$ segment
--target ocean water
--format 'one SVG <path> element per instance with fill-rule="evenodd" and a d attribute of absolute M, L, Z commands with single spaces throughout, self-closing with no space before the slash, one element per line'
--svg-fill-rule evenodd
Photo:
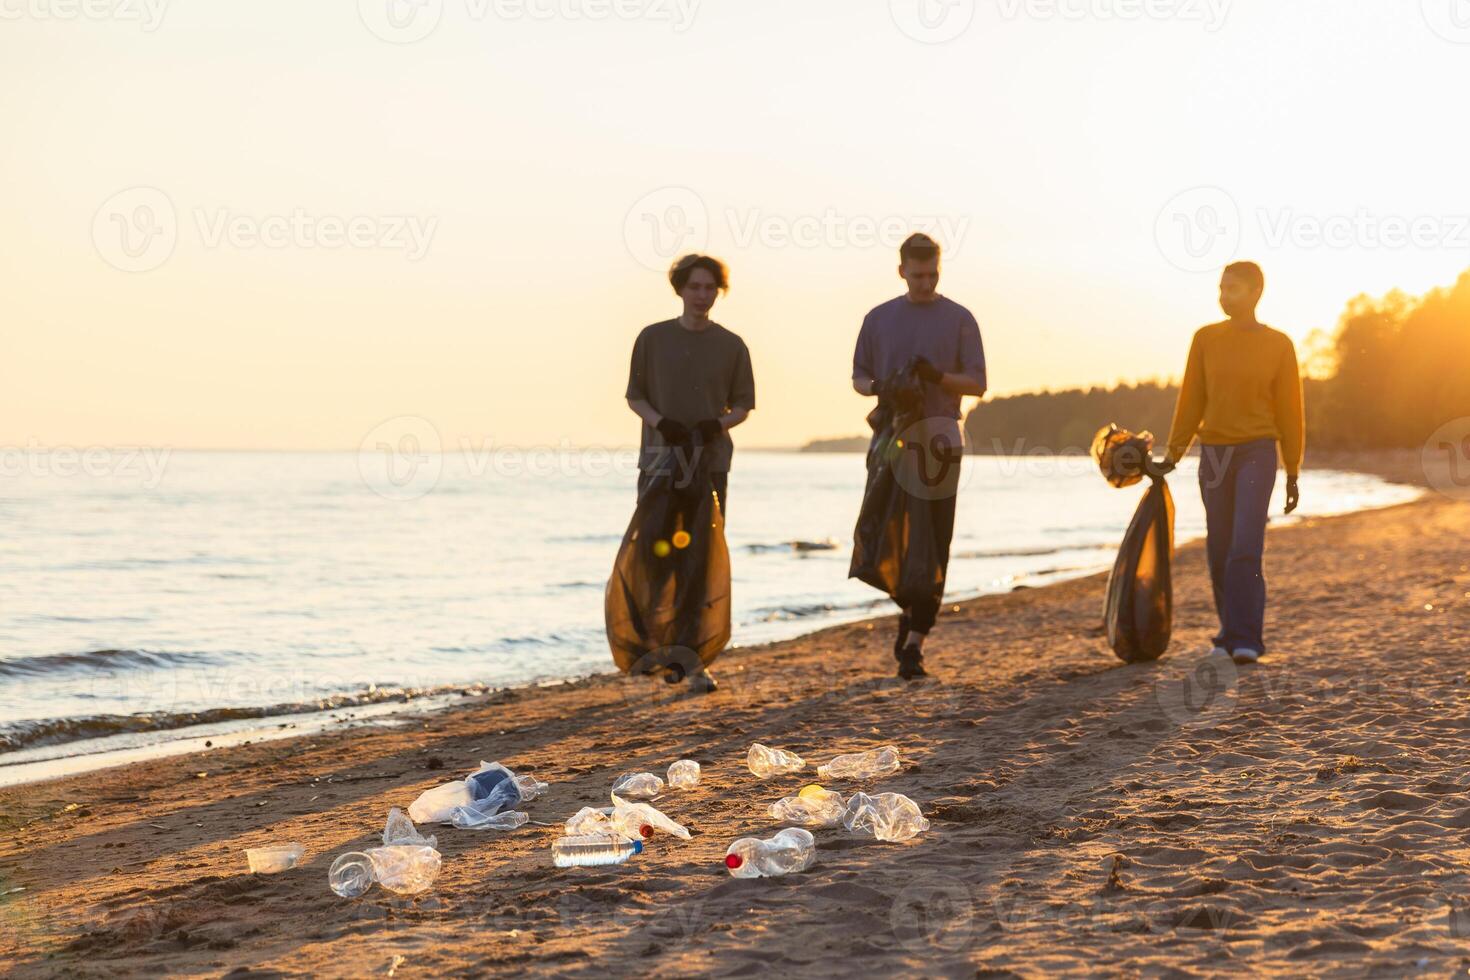
<path fill-rule="evenodd" d="M 27 466 L 0 483 L 0 752 L 103 735 L 371 702 L 471 685 L 513 685 L 606 671 L 612 667 L 602 631 L 602 589 L 634 504 L 633 454 L 550 451 L 525 457 L 437 456 L 431 483 L 389 483 L 359 454 L 172 453 L 165 458 L 91 469 Z M 810 455 L 741 451 L 730 484 L 729 538 L 734 572 L 734 645 L 754 645 L 889 611 L 887 599 L 845 576 L 866 471 L 860 454 Z M 1087 459 L 980 458 L 965 461 L 948 593 L 955 600 L 1107 568 L 1143 488 L 1110 489 Z M 1326 515 L 1408 501 L 1418 492 L 1352 473 L 1308 471 L 1301 516 Z M 1180 542 L 1203 535 L 1203 518 L 1190 461 L 1174 476 Z"/>

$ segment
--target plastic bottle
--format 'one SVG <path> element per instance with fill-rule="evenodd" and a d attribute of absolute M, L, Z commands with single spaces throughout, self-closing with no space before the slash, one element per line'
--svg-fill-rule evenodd
<path fill-rule="evenodd" d="M 850 831 L 871 833 L 878 841 L 907 841 L 930 829 L 930 824 L 914 801 L 900 794 L 885 793 L 872 796 L 859 792 L 850 797 L 843 818 L 843 824 Z"/>
<path fill-rule="evenodd" d="M 756 742 L 750 748 L 747 758 L 747 764 L 753 774 L 762 779 L 767 779 L 773 776 L 800 771 L 807 765 L 800 756 L 788 751 L 771 748 Z"/>
<path fill-rule="evenodd" d="M 670 789 L 685 790 L 695 788 L 699 783 L 701 776 L 701 768 L 698 762 L 686 759 L 677 761 L 670 766 L 667 772 L 667 784 Z"/>
<path fill-rule="evenodd" d="M 847 803 L 840 794 L 826 790 L 821 786 L 813 784 L 806 787 L 795 797 L 786 797 L 771 805 L 769 812 L 773 818 L 781 822 L 801 824 L 807 826 L 823 828 L 834 828 L 841 825 Z"/>
<path fill-rule="evenodd" d="M 527 803 L 546 793 L 549 788 L 549 784 L 538 780 L 532 775 L 515 775 L 514 781 L 520 793 L 520 803 Z"/>
<path fill-rule="evenodd" d="M 630 800 L 644 801 L 654 799 L 663 792 L 665 785 L 664 780 L 653 773 L 627 773 L 617 778 L 612 787 L 612 796 Z"/>
<path fill-rule="evenodd" d="M 863 780 L 872 779 L 898 772 L 902 767 L 898 749 L 892 745 L 865 752 L 839 755 L 826 765 L 817 767 L 818 777 L 824 779 L 840 779 Z"/>
<path fill-rule="evenodd" d="M 643 850 L 642 840 L 632 840 L 613 834 L 592 835 L 560 838 L 552 844 L 553 863 L 558 868 L 604 866 L 622 864 Z"/>
<path fill-rule="evenodd" d="M 342 898 L 356 898 L 366 893 L 377 879 L 371 858 L 363 852 L 349 852 L 341 855 L 334 861 L 329 870 L 329 884 L 333 892 Z"/>
<path fill-rule="evenodd" d="M 815 857 L 815 839 L 810 832 L 801 828 L 789 828 L 768 839 L 744 838 L 735 841 L 729 847 L 724 862 L 731 875 L 738 878 L 775 877 L 805 870 L 813 864 Z"/>
<path fill-rule="evenodd" d="M 455 810 L 451 822 L 458 829 L 512 831 L 525 825 L 529 820 L 528 814 L 523 811 L 513 810 L 488 815 L 473 807 L 460 807 Z"/>

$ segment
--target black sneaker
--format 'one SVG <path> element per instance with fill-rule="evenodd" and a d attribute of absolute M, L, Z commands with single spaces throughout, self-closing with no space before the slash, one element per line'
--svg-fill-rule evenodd
<path fill-rule="evenodd" d="M 714 676 L 706 670 L 689 678 L 690 693 L 697 694 L 712 694 L 718 690 L 719 686 Z"/>
<path fill-rule="evenodd" d="M 910 631 L 910 618 L 906 612 L 899 617 L 897 637 L 894 644 L 894 656 L 896 660 L 901 660 L 904 649 L 907 643 L 908 636 Z"/>
<path fill-rule="evenodd" d="M 916 646 L 910 646 L 902 650 L 899 657 L 898 677 L 907 681 L 929 676 L 924 667 L 922 650 Z"/>

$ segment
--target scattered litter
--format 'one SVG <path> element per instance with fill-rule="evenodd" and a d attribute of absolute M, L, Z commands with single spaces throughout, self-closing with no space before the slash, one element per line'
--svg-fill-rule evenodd
<path fill-rule="evenodd" d="M 529 816 L 523 811 L 506 811 L 490 815 L 484 814 L 472 807 L 462 807 L 455 810 L 452 820 L 453 825 L 458 829 L 509 831 L 517 829 L 529 822 Z"/>
<path fill-rule="evenodd" d="M 643 841 L 633 840 L 613 834 L 594 835 L 563 837 L 554 842 L 552 846 L 553 863 L 558 868 L 602 866 L 621 864 L 643 851 Z"/>
<path fill-rule="evenodd" d="M 404 845 L 413 845 L 437 848 L 437 838 L 432 835 L 426 837 L 419 833 L 412 820 L 396 807 L 390 810 L 382 836 L 382 841 L 385 846 Z"/>
<path fill-rule="evenodd" d="M 387 890 L 400 894 L 410 895 L 422 893 L 430 888 L 438 876 L 441 866 L 441 855 L 433 847 L 408 845 L 396 845 L 372 849 L 368 853 L 377 881 Z"/>
<path fill-rule="evenodd" d="M 843 818 L 843 824 L 849 831 L 872 834 L 877 840 L 894 842 L 910 840 L 929 829 L 930 825 L 915 802 L 906 796 L 894 793 L 885 793 L 874 796 L 859 792 L 850 797 Z"/>
<path fill-rule="evenodd" d="M 245 850 L 251 874 L 274 874 L 294 869 L 305 852 L 305 847 L 300 844 L 293 843 L 280 846 Z"/>
<path fill-rule="evenodd" d="M 456 823 L 456 811 L 468 809 L 475 812 L 459 814 L 459 823 L 477 826 L 485 819 L 504 811 L 508 811 L 545 793 L 550 786 L 529 775 L 518 775 L 501 764 L 482 762 L 480 768 L 463 780 L 443 784 L 421 794 L 409 808 L 409 816 L 416 823 Z"/>
<path fill-rule="evenodd" d="M 769 748 L 759 743 L 751 745 L 747 758 L 748 767 L 758 778 L 767 779 L 773 776 L 796 772 L 804 768 L 807 764 L 800 756 L 785 750 Z"/>
<path fill-rule="evenodd" d="M 652 773 L 628 773 L 619 777 L 612 786 L 612 794 L 615 799 L 619 797 L 632 800 L 651 800 L 659 796 L 664 791 L 665 783 L 663 779 Z"/>
<path fill-rule="evenodd" d="M 647 803 L 629 803 L 614 795 L 613 799 L 615 804 L 611 818 L 615 831 L 623 836 L 630 838 L 646 838 L 652 836 L 653 830 L 660 830 L 685 840 L 690 839 L 691 835 L 687 829 Z"/>
<path fill-rule="evenodd" d="M 584 836 L 616 833 L 611 817 L 614 808 L 602 808 L 584 807 L 565 822 L 565 831 L 568 836 Z"/>
<path fill-rule="evenodd" d="M 769 809 L 770 815 L 780 822 L 801 824 L 812 827 L 833 828 L 841 826 L 847 802 L 839 793 L 829 791 L 818 785 L 813 784 L 806 787 L 796 797 L 786 797 L 771 805 Z"/>
<path fill-rule="evenodd" d="M 673 763 L 669 768 L 667 774 L 667 784 L 669 788 L 679 790 L 692 789 L 698 785 L 701 775 L 701 768 L 698 762 L 686 759 Z"/>
<path fill-rule="evenodd" d="M 733 877 L 742 878 L 775 877 L 805 870 L 815 861 L 815 839 L 809 831 L 801 828 L 789 828 L 768 839 L 741 838 L 731 844 L 723 862 Z"/>
<path fill-rule="evenodd" d="M 902 767 L 898 749 L 892 745 L 865 752 L 838 756 L 826 765 L 817 767 L 818 778 L 831 779 L 867 780 L 898 772 Z"/>
<path fill-rule="evenodd" d="M 385 973 L 387 977 L 394 977 L 399 966 L 406 962 L 406 957 L 400 954 L 393 956 Z"/>
<path fill-rule="evenodd" d="M 333 892 L 342 898 L 356 898 L 366 893 L 372 886 L 375 880 L 375 874 L 371 858 L 367 854 L 359 852 L 349 852 L 338 857 L 329 869 L 329 883 Z"/>

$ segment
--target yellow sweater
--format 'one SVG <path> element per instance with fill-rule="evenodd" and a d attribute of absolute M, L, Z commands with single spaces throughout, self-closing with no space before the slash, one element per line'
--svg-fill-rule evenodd
<path fill-rule="evenodd" d="M 1299 474 L 1305 446 L 1305 426 L 1300 376 L 1294 345 L 1287 335 L 1266 326 L 1245 327 L 1226 321 L 1201 328 L 1194 337 L 1168 443 L 1168 457 L 1175 462 L 1187 454 L 1196 436 L 1207 445 L 1236 445 L 1264 438 L 1278 439 L 1282 461 L 1290 477 Z"/>

